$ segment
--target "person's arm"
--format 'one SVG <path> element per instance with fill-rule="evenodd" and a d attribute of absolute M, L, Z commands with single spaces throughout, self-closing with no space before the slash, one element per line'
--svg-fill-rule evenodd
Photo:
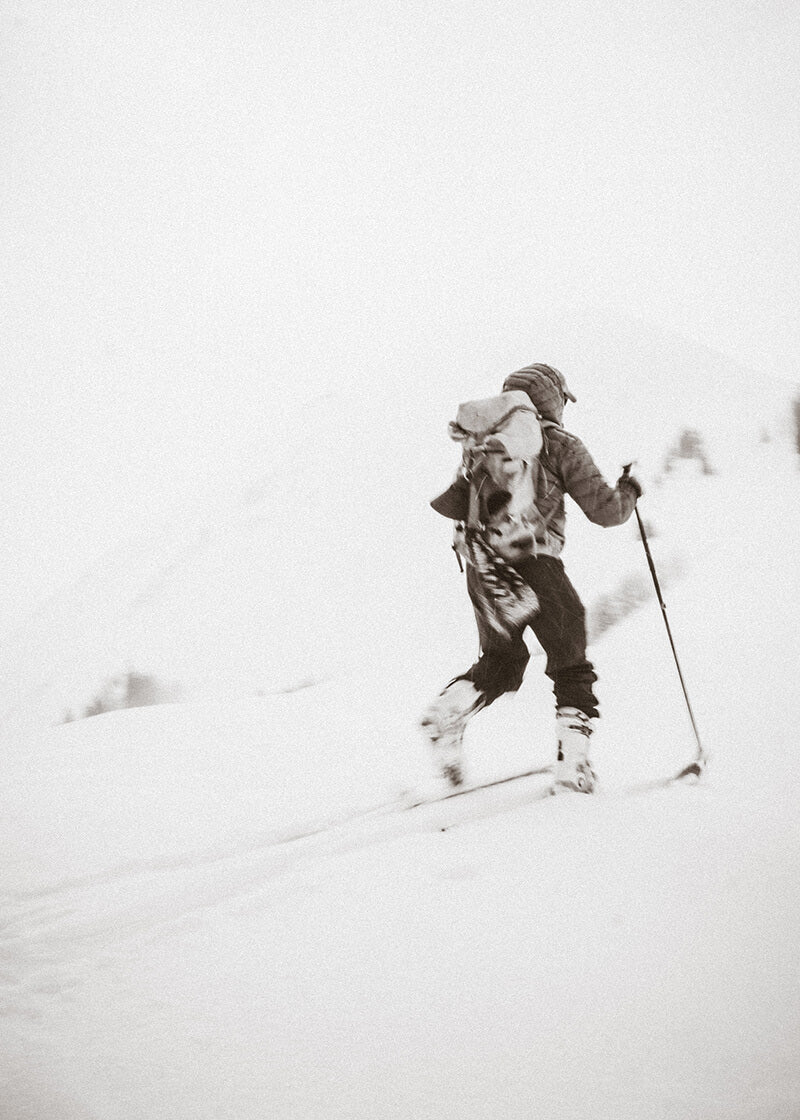
<path fill-rule="evenodd" d="M 614 488 L 608 485 L 584 444 L 577 437 L 564 433 L 565 437 L 560 441 L 562 453 L 560 467 L 565 492 L 576 502 L 590 521 L 601 526 L 608 527 L 619 525 L 628 520 L 632 513 L 642 489 L 638 481 L 625 471 Z"/>

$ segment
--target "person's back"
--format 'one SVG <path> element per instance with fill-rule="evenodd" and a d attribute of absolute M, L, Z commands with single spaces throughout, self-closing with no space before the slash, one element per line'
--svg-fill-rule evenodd
<path fill-rule="evenodd" d="M 546 673 L 553 681 L 557 713 L 558 749 L 554 790 L 569 789 L 591 792 L 596 780 L 588 759 L 588 741 L 599 713 L 593 687 L 597 677 L 586 655 L 585 613 L 581 600 L 567 577 L 560 556 L 565 541 L 565 495 L 569 495 L 591 521 L 602 526 L 620 525 L 631 516 L 642 487 L 625 471 L 614 487 L 609 487 L 582 441 L 562 427 L 565 402 L 575 400 L 559 370 L 538 362 L 507 377 L 502 393 L 524 392 L 536 408 L 542 425 L 543 443 L 536 457 L 524 462 L 501 452 L 493 463 L 490 446 L 481 459 L 481 471 L 462 471 L 453 484 L 430 504 L 436 511 L 458 523 L 461 534 L 471 508 L 479 511 L 480 527 L 469 530 L 480 537 L 481 550 L 467 551 L 467 588 L 474 607 L 480 640 L 480 659 L 465 673 L 451 681 L 422 718 L 440 773 L 456 786 L 463 781 L 462 746 L 463 732 L 470 717 L 502 694 L 520 688 L 529 656 L 522 634 L 529 624 L 547 655 Z M 524 620 L 498 629 L 486 608 L 492 597 L 486 590 L 484 571 L 470 557 L 481 556 L 486 548 L 497 553 L 535 596 L 536 610 Z"/>

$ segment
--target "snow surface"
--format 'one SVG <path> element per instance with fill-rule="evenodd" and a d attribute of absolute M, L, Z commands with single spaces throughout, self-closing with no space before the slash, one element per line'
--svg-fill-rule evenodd
<path fill-rule="evenodd" d="M 690 517 L 690 535 L 680 505 L 698 500 L 682 486 L 657 486 L 667 449 L 687 426 L 701 430 L 714 467 L 724 473 L 764 434 L 781 441 L 788 437 L 790 387 L 687 341 L 643 324 L 585 314 L 530 322 L 489 351 L 485 339 L 444 337 L 418 355 L 402 355 L 408 365 L 432 370 L 428 390 L 411 389 L 394 365 L 370 367 L 368 382 L 304 400 L 289 394 L 265 407 L 262 462 L 243 491 L 165 527 L 159 538 L 133 539 L 40 609 L 17 634 L 0 634 L 0 734 L 12 734 L 83 711 L 106 680 L 132 670 L 150 675 L 187 699 L 251 697 L 323 680 L 362 679 L 365 649 L 373 663 L 393 669 L 438 650 L 437 675 L 448 675 L 455 661 L 471 661 L 476 650 L 471 613 L 450 547 L 450 528 L 427 503 L 451 481 L 459 451 L 446 434 L 459 400 L 490 394 L 508 372 L 538 357 L 563 367 L 579 400 L 567 413 L 568 427 L 583 438 L 610 481 L 631 458 L 648 491 L 644 511 L 660 533 L 653 543 L 666 589 L 715 530 L 699 508 Z M 590 609 L 624 588 L 631 572 L 635 590 L 648 592 L 638 536 L 633 525 L 606 534 L 571 509 L 565 557 L 571 577 Z M 736 519 L 759 517 L 746 487 Z"/>
<path fill-rule="evenodd" d="M 796 807 L 800 580 L 797 458 L 784 434 L 761 443 L 752 427 L 719 432 L 716 476 L 700 476 L 689 463 L 662 485 L 650 484 L 640 510 L 654 525 L 653 549 L 673 573 L 665 599 L 710 766 L 701 784 L 654 790 L 644 786 L 689 761 L 695 746 L 656 599 L 618 621 L 595 645 L 603 716 L 593 748 L 602 794 L 537 800 L 544 777 L 409 812 L 389 812 L 392 800 L 428 781 L 428 762 L 414 720 L 432 694 L 472 658 L 475 644 L 460 582 L 429 521 L 383 588 L 364 551 L 366 598 L 386 607 L 377 620 L 326 617 L 320 631 L 341 635 L 335 658 L 323 642 L 286 654 L 296 691 L 225 694 L 6 735 L 0 786 L 2 925 L 0 929 L 0 1117 L 4 1120 L 405 1120 L 530 1120 L 784 1120 L 800 1116 L 800 819 Z M 552 700 L 535 651 L 525 686 L 476 718 L 466 744 L 471 778 L 484 780 L 553 761 Z M 567 563 L 581 591 L 613 586 L 622 573 L 650 579 L 633 528 L 587 532 L 573 510 Z M 216 544 L 194 571 L 196 582 L 235 571 Z"/>

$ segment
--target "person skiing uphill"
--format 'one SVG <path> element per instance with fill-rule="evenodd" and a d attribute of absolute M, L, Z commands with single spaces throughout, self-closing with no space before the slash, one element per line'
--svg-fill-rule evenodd
<path fill-rule="evenodd" d="M 553 792 L 568 790 L 592 793 L 596 780 L 589 757 L 589 741 L 599 713 L 593 686 L 598 677 L 586 655 L 585 609 L 559 558 L 565 541 L 565 494 L 569 495 L 591 521 L 606 528 L 627 522 L 643 489 L 626 469 L 613 488 L 607 484 L 582 441 L 564 429 L 562 419 L 567 401 L 576 402 L 560 370 L 537 362 L 508 376 L 498 397 L 471 406 L 498 406 L 499 423 L 481 432 L 480 454 L 465 460 L 453 484 L 430 503 L 436 512 L 456 522 L 455 548 L 467 558 L 467 587 L 475 613 L 480 643 L 479 658 L 468 671 L 453 679 L 424 714 L 421 722 L 439 772 L 455 788 L 463 783 L 462 741 L 469 719 L 504 693 L 520 689 L 529 656 L 522 634 L 529 624 L 547 657 L 545 672 L 554 685 L 558 747 Z M 525 451 L 524 441 L 514 438 L 510 416 L 528 412 L 518 423 L 537 424 L 535 452 Z M 498 614 L 497 603 L 516 603 L 516 609 Z M 467 434 L 454 422 L 450 435 L 460 440 Z"/>

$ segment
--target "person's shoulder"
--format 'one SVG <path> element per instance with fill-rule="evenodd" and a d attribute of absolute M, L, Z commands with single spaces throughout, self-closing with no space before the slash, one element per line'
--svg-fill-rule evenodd
<path fill-rule="evenodd" d="M 597 469 L 590 452 L 580 437 L 558 425 L 550 429 L 546 435 L 546 465 L 554 475 L 562 480 L 562 485 L 568 487 L 578 480 L 594 474 Z"/>
<path fill-rule="evenodd" d="M 549 424 L 544 431 L 544 437 L 548 452 L 558 456 L 571 451 L 585 448 L 579 437 L 557 424 Z"/>

